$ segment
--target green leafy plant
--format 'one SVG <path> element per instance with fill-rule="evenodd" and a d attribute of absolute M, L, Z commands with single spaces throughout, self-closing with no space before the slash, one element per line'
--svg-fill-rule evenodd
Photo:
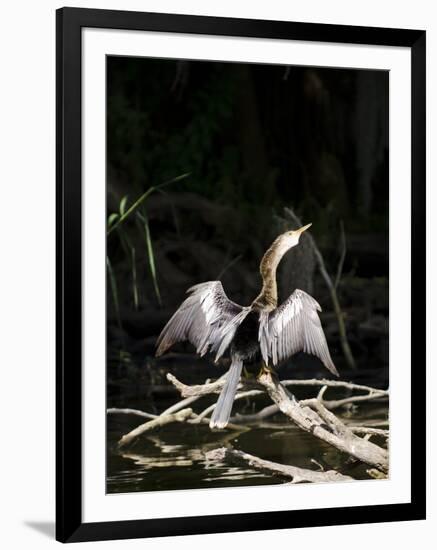
<path fill-rule="evenodd" d="M 134 227 L 145 243 L 145 253 L 155 294 L 159 305 L 163 305 L 158 282 L 155 257 L 152 237 L 147 215 L 146 199 L 155 192 L 164 193 L 163 189 L 168 185 L 182 180 L 188 177 L 189 173 L 184 173 L 161 184 L 150 187 L 129 205 L 129 199 L 128 195 L 123 196 L 119 204 L 118 212 L 113 212 L 108 216 L 107 225 L 107 234 L 108 238 L 115 233 L 117 233 L 123 250 L 129 264 L 132 290 L 133 309 L 138 310 L 140 305 L 140 295 L 138 279 L 137 263 L 139 259 L 137 254 L 138 246 L 134 246 L 135 239 L 133 238 L 136 234 L 132 234 L 132 226 L 129 232 L 125 224 L 131 219 L 135 223 Z M 108 254 L 107 261 L 111 288 L 118 324 L 122 329 L 117 283 L 114 269 Z"/>

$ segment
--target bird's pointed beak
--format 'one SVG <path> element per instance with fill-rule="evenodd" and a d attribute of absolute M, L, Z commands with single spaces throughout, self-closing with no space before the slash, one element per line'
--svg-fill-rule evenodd
<path fill-rule="evenodd" d="M 310 227 L 311 227 L 312 223 L 310 223 L 296 230 L 295 233 L 297 233 L 299 236 Z"/>

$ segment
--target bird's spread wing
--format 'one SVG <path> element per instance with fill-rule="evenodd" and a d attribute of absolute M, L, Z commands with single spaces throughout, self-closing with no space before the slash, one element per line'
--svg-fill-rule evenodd
<path fill-rule="evenodd" d="M 196 351 L 202 356 L 208 351 L 217 352 L 216 360 L 223 354 L 231 341 L 238 326 L 247 314 L 250 308 L 243 307 L 228 299 L 219 280 L 195 285 L 187 291 L 190 295 L 181 305 L 163 329 L 157 341 L 157 356 L 161 355 L 177 342 L 189 341 L 196 347 Z"/>
<path fill-rule="evenodd" d="M 290 357 L 300 350 L 318 357 L 329 371 L 338 376 L 338 372 L 332 361 L 325 336 L 323 331 L 317 311 L 321 311 L 320 304 L 304 291 L 296 289 L 282 305 L 270 313 L 264 311 L 260 315 L 259 342 L 264 361 L 268 364 L 270 357 L 274 365 Z"/>

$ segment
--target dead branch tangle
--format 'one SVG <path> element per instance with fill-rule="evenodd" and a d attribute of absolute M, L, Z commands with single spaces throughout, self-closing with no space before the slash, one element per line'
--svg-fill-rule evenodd
<path fill-rule="evenodd" d="M 280 411 L 298 427 L 353 458 L 362 462 L 377 470 L 383 475 L 388 474 L 388 450 L 370 441 L 370 437 L 379 436 L 388 439 L 388 430 L 372 427 L 347 425 L 331 411 L 351 403 L 373 400 L 385 399 L 389 396 L 387 391 L 341 381 L 321 380 L 287 380 L 280 382 L 276 374 L 266 371 L 255 380 L 246 380 L 240 384 L 236 400 L 266 393 L 274 403 L 254 414 L 236 414 L 227 427 L 228 430 L 244 431 L 250 429 L 247 424 L 258 422 Z M 173 375 L 169 373 L 166 378 L 180 391 L 182 399 L 157 416 L 133 409 L 108 409 L 108 413 L 132 414 L 149 420 L 122 436 L 118 444 L 121 449 L 137 439 L 140 435 L 173 422 L 184 422 L 190 424 L 208 424 L 210 415 L 214 409 L 215 403 L 197 414 L 188 406 L 208 394 L 219 393 L 225 381 L 224 376 L 211 383 L 208 379 L 205 384 L 189 386 L 181 382 Z M 337 472 L 318 472 L 293 470 L 293 466 L 275 465 L 278 474 L 293 478 L 293 482 L 306 481 L 344 479 L 349 478 Z M 240 451 L 221 451 L 223 457 L 244 460 L 262 469 L 262 464 L 272 471 L 273 465 Z M 291 386 L 313 386 L 321 388 L 316 397 L 299 401 L 287 390 Z M 328 387 L 339 387 L 365 393 L 336 400 L 325 400 L 324 395 Z M 291 468 L 286 475 L 283 469 Z"/>

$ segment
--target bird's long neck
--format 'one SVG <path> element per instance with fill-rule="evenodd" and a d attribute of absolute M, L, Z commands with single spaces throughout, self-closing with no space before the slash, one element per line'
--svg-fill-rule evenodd
<path fill-rule="evenodd" d="M 278 297 L 277 290 L 276 273 L 278 265 L 286 250 L 281 250 L 280 244 L 277 238 L 266 252 L 263 257 L 260 264 L 260 272 L 263 280 L 263 284 L 261 292 L 255 300 L 253 301 L 252 306 L 258 309 L 271 310 L 275 309 L 277 307 Z"/>

